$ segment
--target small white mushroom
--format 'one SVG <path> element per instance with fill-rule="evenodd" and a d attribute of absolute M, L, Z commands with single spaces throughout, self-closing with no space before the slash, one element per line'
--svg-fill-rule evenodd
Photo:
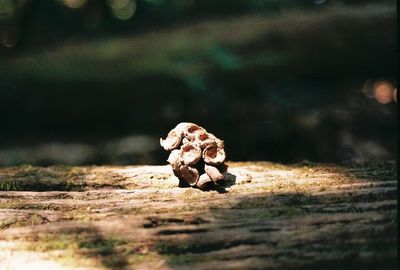
<path fill-rule="evenodd" d="M 214 138 L 210 137 L 208 132 L 203 131 L 205 132 L 199 132 L 196 134 L 196 138 L 195 138 L 194 142 L 199 145 L 201 149 L 203 149 L 210 146 L 216 146 L 217 144 Z"/>
<path fill-rule="evenodd" d="M 166 139 L 164 139 L 160 138 L 160 143 L 163 148 L 168 151 L 175 149 L 179 146 L 187 130 L 198 126 L 192 123 L 184 122 L 179 124 L 173 129 L 169 132 Z"/>
<path fill-rule="evenodd" d="M 193 165 L 197 163 L 201 158 L 202 156 L 202 152 L 199 146 L 189 143 L 188 144 L 182 145 L 181 148 L 180 153 L 181 159 L 185 165 Z"/>
<path fill-rule="evenodd" d="M 178 124 L 174 129 L 179 130 L 183 132 L 189 127 L 195 125 L 196 125 L 196 124 L 188 122 L 182 122 Z"/>
<path fill-rule="evenodd" d="M 224 175 L 215 167 L 211 165 L 205 164 L 205 171 L 206 173 L 214 183 L 216 183 L 224 179 Z"/>
<path fill-rule="evenodd" d="M 179 168 L 182 163 L 181 155 L 181 151 L 177 149 L 176 149 L 172 151 L 171 152 L 167 160 L 167 161 L 171 166 L 173 170 L 179 170 Z"/>
<path fill-rule="evenodd" d="M 201 189 L 207 188 L 206 187 L 208 184 L 213 182 L 207 174 L 205 173 L 206 174 L 202 174 L 199 178 L 198 182 L 197 183 L 197 187 Z"/>
<path fill-rule="evenodd" d="M 183 132 L 180 132 L 174 129 L 170 131 L 165 139 L 160 138 L 160 143 L 163 148 L 168 151 L 175 149 L 180 145 L 183 136 Z"/>
<path fill-rule="evenodd" d="M 199 174 L 198 170 L 194 168 L 187 165 L 181 165 L 179 171 L 180 174 L 182 178 L 188 182 L 191 186 L 195 186 L 199 179 Z"/>
<path fill-rule="evenodd" d="M 199 133 L 205 132 L 207 131 L 203 128 L 195 124 L 190 124 L 192 125 L 188 125 L 185 127 L 184 134 L 185 138 L 186 138 L 190 141 L 194 141 Z"/>
<path fill-rule="evenodd" d="M 202 155 L 205 162 L 209 164 L 216 165 L 224 162 L 226 158 L 226 155 L 224 149 L 216 146 L 209 146 L 203 150 L 203 154 Z"/>

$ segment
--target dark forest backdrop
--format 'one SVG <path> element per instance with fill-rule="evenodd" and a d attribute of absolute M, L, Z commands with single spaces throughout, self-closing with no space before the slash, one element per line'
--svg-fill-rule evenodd
<path fill-rule="evenodd" d="M 295 1 L 285 0 L 21 0 L 0 0 L 0 165 L 33 164 L 164 164 L 166 155 L 159 146 L 158 140 L 180 121 L 191 121 L 203 126 L 226 141 L 226 149 L 230 160 L 265 160 L 288 163 L 306 160 L 318 162 L 371 162 L 396 159 L 396 104 L 393 99 L 397 73 L 396 18 L 396 2 L 392 0 Z"/>

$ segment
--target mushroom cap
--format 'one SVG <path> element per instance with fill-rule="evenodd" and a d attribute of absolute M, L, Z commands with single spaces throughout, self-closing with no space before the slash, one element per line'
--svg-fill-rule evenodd
<path fill-rule="evenodd" d="M 167 160 L 168 163 L 172 166 L 173 170 L 179 170 L 180 165 L 182 164 L 181 155 L 181 151 L 177 149 L 173 150 L 172 150 Z"/>
<path fill-rule="evenodd" d="M 179 172 L 182 178 L 188 182 L 191 186 L 195 186 L 197 183 L 199 179 L 199 173 L 197 169 L 189 166 L 187 165 L 181 165 L 179 169 Z"/>
<path fill-rule="evenodd" d="M 224 149 L 216 146 L 209 146 L 203 150 L 203 155 L 202 155 L 205 162 L 209 164 L 216 165 L 220 164 L 224 162 L 226 158 L 226 155 Z"/>
<path fill-rule="evenodd" d="M 199 133 L 206 133 L 207 131 L 203 128 L 195 124 L 190 124 L 192 125 L 186 125 L 185 129 L 184 130 L 184 134 L 185 138 L 186 138 L 190 141 L 194 141 Z"/>
<path fill-rule="evenodd" d="M 177 148 L 180 144 L 183 137 L 183 133 L 174 129 L 170 131 L 165 139 L 160 138 L 160 144 L 165 150 L 170 151 Z"/>
<path fill-rule="evenodd" d="M 183 163 L 187 165 L 193 165 L 197 163 L 201 158 L 202 157 L 202 153 L 201 149 L 198 145 L 189 143 L 182 145 L 180 151 L 180 157 Z"/>

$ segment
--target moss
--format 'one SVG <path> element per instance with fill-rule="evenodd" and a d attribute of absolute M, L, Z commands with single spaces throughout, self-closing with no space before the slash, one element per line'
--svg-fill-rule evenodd
<path fill-rule="evenodd" d="M 213 261 L 218 260 L 218 256 L 213 256 L 201 254 L 201 255 L 192 254 L 188 253 L 189 254 L 169 255 L 167 257 L 168 262 L 172 265 L 185 265 L 191 263 L 200 262 Z"/>
<path fill-rule="evenodd" d="M 123 245 L 127 244 L 127 241 L 117 237 L 110 237 L 112 238 L 102 239 L 91 239 L 81 242 L 79 242 L 79 248 L 94 249 L 96 249 L 100 255 L 106 255 L 110 254 L 115 246 Z"/>
<path fill-rule="evenodd" d="M 231 208 L 235 209 L 236 208 L 241 209 L 258 208 L 263 207 L 261 208 L 268 207 L 269 205 L 269 201 L 265 199 L 245 199 L 236 204 Z"/>
<path fill-rule="evenodd" d="M 143 262 L 152 258 L 154 254 L 147 255 L 138 253 L 139 247 L 133 243 L 118 236 L 110 236 L 106 238 L 100 236 L 94 231 L 87 231 L 79 232 L 64 234 L 66 233 L 54 234 L 41 234 L 32 236 L 20 245 L 20 249 L 44 253 L 48 257 L 69 265 L 102 265 L 108 268 L 119 267 L 123 266 L 129 263 Z M 63 251 L 61 257 L 58 251 Z"/>
<path fill-rule="evenodd" d="M 169 189 L 178 187 L 178 183 L 164 182 L 156 182 L 155 185 L 156 188 L 165 189 Z"/>
<path fill-rule="evenodd" d="M 19 185 L 17 181 L 15 180 L 4 180 L 0 181 L 0 191 L 15 191 L 19 190 Z"/>
<path fill-rule="evenodd" d="M 127 257 L 127 261 L 128 260 L 130 264 L 135 264 L 140 263 L 153 261 L 157 258 L 157 254 L 155 253 L 149 253 L 145 254 L 133 254 Z"/>
<path fill-rule="evenodd" d="M 165 258 L 171 266 L 176 266 L 185 265 L 198 262 L 214 261 L 220 258 L 215 255 L 210 255 L 205 252 L 215 250 L 223 246 L 228 243 L 219 242 L 204 244 L 203 245 L 198 243 L 186 241 L 158 241 L 155 246 L 157 252 Z"/>
<path fill-rule="evenodd" d="M 211 191 L 205 192 L 198 189 L 191 188 L 187 188 L 180 196 L 181 199 L 186 203 L 192 203 L 196 201 L 201 201 L 205 199 L 209 199 L 212 198 L 213 195 L 218 194 L 217 191 Z"/>
<path fill-rule="evenodd" d="M 61 205 L 63 206 L 56 205 L 49 203 L 32 203 L 21 201 L 8 201 L 4 202 L 0 202 L 0 209 L 10 209 L 31 210 L 52 210 L 57 211 L 62 210 L 66 210 L 68 211 L 74 209 L 74 206 L 66 205 Z"/>
<path fill-rule="evenodd" d="M 30 251 L 45 252 L 57 250 L 76 249 L 78 247 L 75 236 L 70 234 L 56 234 L 58 235 L 50 234 L 40 234 L 31 242 L 27 242 L 23 248 Z"/>
<path fill-rule="evenodd" d="M 2 175 L 5 179 L 0 179 L 0 190 L 16 190 L 20 191 L 24 190 L 41 191 L 52 191 L 56 190 L 67 191 L 82 191 L 86 185 L 84 179 L 87 172 L 85 168 L 76 168 L 65 166 L 54 166 L 46 168 L 36 167 L 28 165 L 23 165 L 21 166 L 7 168 L 2 171 Z"/>
<path fill-rule="evenodd" d="M 17 223 L 17 220 L 15 219 L 13 219 L 9 221 L 0 221 L 0 229 L 4 229 L 8 228 Z"/>

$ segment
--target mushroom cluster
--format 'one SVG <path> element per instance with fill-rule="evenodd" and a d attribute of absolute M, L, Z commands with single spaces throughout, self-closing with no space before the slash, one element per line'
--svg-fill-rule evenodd
<path fill-rule="evenodd" d="M 224 179 L 224 174 L 227 170 L 227 167 L 224 163 L 226 156 L 224 148 L 224 142 L 212 134 L 207 132 L 205 129 L 193 123 L 184 122 L 179 124 L 167 134 L 166 139 L 160 139 L 161 146 L 166 150 L 171 152 L 167 161 L 171 166 L 174 173 L 180 180 L 180 186 L 189 186 L 196 187 L 203 189 L 212 184 L 219 185 Z"/>

